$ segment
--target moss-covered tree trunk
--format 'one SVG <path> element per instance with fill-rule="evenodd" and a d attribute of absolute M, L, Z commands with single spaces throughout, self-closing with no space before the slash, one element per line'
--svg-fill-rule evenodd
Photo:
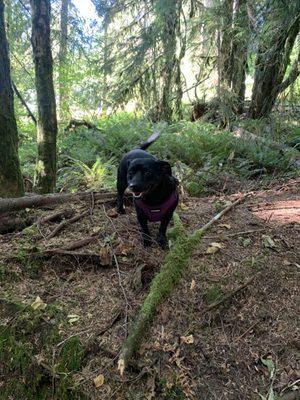
<path fill-rule="evenodd" d="M 263 38 L 258 50 L 255 71 L 254 82 L 249 113 L 250 118 L 256 119 L 268 116 L 270 114 L 279 94 L 282 89 L 282 85 L 285 74 L 290 61 L 290 57 L 295 41 L 300 29 L 300 13 L 293 18 L 291 25 L 283 25 L 273 31 L 269 47 L 264 38 Z"/>
<path fill-rule="evenodd" d="M 36 170 L 35 185 L 37 189 L 40 193 L 48 193 L 54 191 L 56 180 L 56 157 L 57 120 L 56 113 L 56 106 L 53 81 L 53 65 L 50 40 L 50 0 L 30 0 L 32 15 L 32 41 L 35 69 L 35 75 L 38 109 L 38 132 L 37 136 L 38 148 L 38 153 Z"/>
<path fill-rule="evenodd" d="M 60 35 L 59 52 L 58 56 L 59 60 L 59 118 L 62 119 L 69 117 L 70 113 L 68 98 L 68 85 L 67 62 L 68 40 L 68 13 L 70 2 L 70 0 L 62 0 L 61 6 L 60 19 Z"/>
<path fill-rule="evenodd" d="M 10 73 L 10 65 L 8 53 L 8 45 L 6 35 L 4 17 L 4 4 L 3 0 L 0 0 L 0 197 L 15 197 L 22 196 L 24 191 L 23 186 L 23 182 L 20 167 L 17 149 L 18 149 L 18 135 L 16 122 L 14 113 L 13 94 Z"/>

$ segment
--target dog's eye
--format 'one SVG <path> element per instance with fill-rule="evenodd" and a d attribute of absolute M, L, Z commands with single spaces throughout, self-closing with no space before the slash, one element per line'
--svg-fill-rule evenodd
<path fill-rule="evenodd" d="M 145 175 L 146 178 L 151 178 L 152 177 L 152 173 L 150 172 L 146 172 Z"/>

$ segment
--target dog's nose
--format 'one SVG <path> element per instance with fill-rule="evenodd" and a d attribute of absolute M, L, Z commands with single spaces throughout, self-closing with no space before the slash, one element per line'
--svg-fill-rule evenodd
<path fill-rule="evenodd" d="M 131 183 L 130 185 L 129 183 L 129 189 L 133 191 L 137 190 L 138 189 L 137 185 Z"/>

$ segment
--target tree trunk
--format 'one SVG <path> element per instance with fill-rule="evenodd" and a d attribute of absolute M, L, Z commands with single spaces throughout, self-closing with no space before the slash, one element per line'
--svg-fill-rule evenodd
<path fill-rule="evenodd" d="M 178 74 L 178 61 L 176 55 L 177 36 L 179 23 L 181 5 L 181 1 L 167 0 L 163 5 L 163 10 L 161 10 L 159 17 L 162 27 L 163 53 L 164 61 L 162 97 L 160 107 L 160 119 L 168 121 L 172 119 L 173 112 L 172 103 L 172 91 L 174 80 Z"/>
<path fill-rule="evenodd" d="M 263 41 L 259 46 L 254 79 L 254 83 L 252 93 L 252 97 L 249 112 L 250 118 L 256 119 L 268 116 L 272 110 L 273 107 L 280 92 L 287 67 L 290 61 L 290 56 L 297 36 L 300 28 L 300 14 L 298 14 L 291 25 L 287 26 L 282 26 L 279 31 L 275 29 L 271 41 L 271 47 L 267 49 Z"/>
<path fill-rule="evenodd" d="M 231 82 L 232 92 L 235 93 L 238 102 L 238 106 L 237 113 L 243 113 L 245 95 L 246 87 L 245 83 L 247 67 L 248 49 L 250 34 L 250 30 L 246 27 L 249 26 L 247 7 L 247 0 L 237 0 L 235 6 L 234 33 L 232 47 L 232 64 L 233 62 L 232 71 Z"/>
<path fill-rule="evenodd" d="M 60 38 L 58 60 L 59 58 L 59 119 L 69 118 L 70 113 L 68 98 L 68 94 L 67 71 L 67 64 L 68 38 L 68 12 L 70 0 L 62 0 L 61 4 L 60 21 Z"/>
<path fill-rule="evenodd" d="M 53 65 L 50 40 L 50 0 L 30 0 L 32 15 L 32 41 L 35 69 L 35 75 L 38 109 L 38 132 L 37 136 L 38 148 L 38 153 L 36 170 L 35 185 L 37 189 L 40 193 L 48 193 L 54 191 L 56 180 L 57 157 L 56 152 L 57 123 L 55 98 L 53 82 Z"/>
<path fill-rule="evenodd" d="M 18 135 L 16 122 L 14 113 L 13 94 L 10 73 L 10 65 L 8 53 L 8 42 L 7 44 L 4 16 L 4 5 L 3 0 L 0 0 L 0 197 L 15 197 L 22 196 L 24 191 L 22 178 L 17 150 L 18 146 Z"/>
<path fill-rule="evenodd" d="M 227 85 L 230 89 L 232 78 L 232 59 L 233 55 L 232 52 L 233 20 L 233 0 L 225 0 L 223 5 L 224 9 L 222 28 L 222 39 L 220 51 L 220 58 L 221 56 L 220 65 L 220 75 L 221 83 Z"/>

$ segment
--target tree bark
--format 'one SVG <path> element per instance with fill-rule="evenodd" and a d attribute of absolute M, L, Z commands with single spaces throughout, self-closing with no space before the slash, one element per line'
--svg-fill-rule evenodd
<path fill-rule="evenodd" d="M 265 44 L 262 42 L 259 47 L 258 51 L 252 96 L 249 112 L 250 118 L 256 119 L 268 116 L 271 112 L 279 93 L 282 89 L 283 80 L 286 72 L 287 67 L 290 61 L 290 57 L 295 41 L 300 29 L 300 14 L 298 14 L 290 26 L 282 26 L 279 31 L 275 29 L 271 40 L 271 44 L 270 48 L 266 48 Z"/>
<path fill-rule="evenodd" d="M 232 71 L 231 82 L 232 92 L 235 93 L 238 103 L 237 113 L 240 114 L 243 112 L 245 96 L 246 87 L 245 83 L 247 68 L 248 48 L 250 35 L 249 22 L 247 10 L 247 0 L 237 0 L 235 6 L 234 31 L 232 46 Z"/>
<path fill-rule="evenodd" d="M 60 120 L 69 117 L 70 113 L 68 98 L 67 68 L 67 62 L 68 40 L 68 13 L 70 2 L 70 0 L 62 0 L 61 4 L 60 21 L 60 38 L 58 60 L 59 58 L 59 116 Z"/>
<path fill-rule="evenodd" d="M 32 42 L 35 70 L 35 75 L 38 109 L 38 131 L 37 135 L 38 149 L 35 183 L 37 190 L 41 193 L 46 193 L 53 192 L 55 188 L 56 180 L 57 158 L 56 151 L 57 126 L 56 107 L 53 80 L 53 65 L 50 40 L 50 0 L 30 0 L 32 15 Z"/>
<path fill-rule="evenodd" d="M 18 155 L 18 134 L 14 111 L 12 84 L 10 74 L 10 65 L 4 18 L 4 5 L 3 0 L 0 0 L 0 197 L 15 197 L 22 196 L 24 191 L 23 183 Z"/>
<path fill-rule="evenodd" d="M 220 55 L 221 59 L 220 64 L 221 68 L 220 69 L 220 77 L 222 84 L 226 84 L 230 89 L 232 78 L 232 44 L 233 22 L 233 0 L 225 0 L 223 5 L 224 9 L 222 28 L 222 39 L 220 51 Z"/>

